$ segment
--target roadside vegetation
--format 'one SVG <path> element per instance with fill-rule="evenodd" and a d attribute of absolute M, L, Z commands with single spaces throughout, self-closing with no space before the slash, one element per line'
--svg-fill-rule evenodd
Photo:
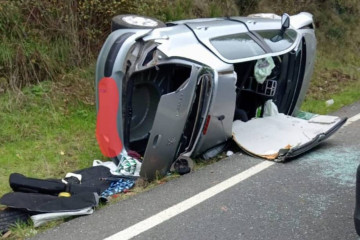
<path fill-rule="evenodd" d="M 59 1 L 55 0 L 0 0 L 0 166 L 0 196 L 11 190 L 8 184 L 8 178 L 11 173 L 18 172 L 30 177 L 45 178 L 61 178 L 68 172 L 91 166 L 93 159 L 103 159 L 95 139 L 95 125 L 94 78 L 96 58 L 102 44 L 109 33 L 111 17 L 118 14 L 133 13 L 150 16 L 166 21 L 188 18 L 245 15 L 256 12 L 267 12 L 295 14 L 302 11 L 313 12 L 316 23 L 318 44 L 317 60 L 312 82 L 302 110 L 320 113 L 329 113 L 360 99 L 360 58 L 358 54 L 360 50 L 360 6 L 357 0 L 330 0 L 326 1 L 294 0 L 290 1 L 280 0 L 193 0 L 140 0 L 136 1 L 68 0 Z M 37 232 L 31 228 L 21 225 L 10 237 L 18 239 L 28 237 Z M 333 98 L 334 104 L 326 108 L 325 101 Z M 149 188 L 148 184 L 143 184 L 133 192 Z"/>

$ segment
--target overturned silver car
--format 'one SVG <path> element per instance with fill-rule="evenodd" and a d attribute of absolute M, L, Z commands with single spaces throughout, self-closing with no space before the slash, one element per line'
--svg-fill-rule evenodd
<path fill-rule="evenodd" d="M 315 115 L 303 120 L 295 117 L 304 99 L 313 70 L 316 47 L 316 41 L 312 16 L 309 12 L 292 16 L 285 15 L 281 17 L 271 14 L 257 14 L 246 17 L 236 17 L 184 20 L 164 24 L 155 19 L 131 15 L 120 15 L 113 19 L 112 31 L 102 48 L 98 59 L 96 73 L 97 117 L 96 137 L 103 154 L 117 161 L 122 154 L 130 150 L 136 151 L 143 156 L 143 160 L 140 175 L 151 180 L 158 174 L 164 175 L 176 160 L 189 159 L 205 153 L 233 138 L 242 149 L 250 154 L 272 160 L 281 161 L 294 157 L 312 148 L 336 131 L 347 120 L 336 117 Z"/>

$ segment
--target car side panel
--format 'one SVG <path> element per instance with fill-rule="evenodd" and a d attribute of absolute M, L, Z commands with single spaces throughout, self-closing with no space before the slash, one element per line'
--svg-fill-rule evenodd
<path fill-rule="evenodd" d="M 301 30 L 296 30 L 300 33 L 301 33 L 305 40 L 306 44 L 306 64 L 304 76 L 302 85 L 299 96 L 298 98 L 293 112 L 292 115 L 296 116 L 305 98 L 306 93 L 309 87 L 314 68 L 316 51 L 316 47 L 317 43 L 314 31 L 313 29 L 299 29 Z"/>

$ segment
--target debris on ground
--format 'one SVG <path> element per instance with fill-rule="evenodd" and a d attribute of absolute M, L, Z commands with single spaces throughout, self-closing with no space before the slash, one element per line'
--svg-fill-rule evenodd
<path fill-rule="evenodd" d="M 100 161 L 94 161 L 95 166 L 69 173 L 62 179 L 39 179 L 27 177 L 18 173 L 14 173 L 10 175 L 9 180 L 10 186 L 14 191 L 1 196 L 0 203 L 8 207 L 0 213 L 0 217 L 1 233 L 5 232 L 18 221 L 25 221 L 30 218 L 33 222 L 35 227 L 39 226 L 50 221 L 72 216 L 88 215 L 93 213 L 100 201 L 107 202 L 109 197 L 122 192 L 125 193 L 135 185 L 135 181 L 139 172 L 136 166 L 137 162 L 131 157 L 126 157 L 113 169 L 115 174 L 112 173 L 112 163 L 108 162 L 101 162 L 102 165 L 97 165 Z M 119 175 L 124 172 L 127 175 Z"/>

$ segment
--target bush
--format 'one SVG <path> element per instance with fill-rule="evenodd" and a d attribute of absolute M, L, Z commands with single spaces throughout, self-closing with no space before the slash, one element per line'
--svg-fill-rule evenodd
<path fill-rule="evenodd" d="M 68 71 L 75 67 L 86 65 L 93 61 L 97 55 L 102 44 L 110 31 L 110 23 L 113 16 L 120 14 L 133 13 L 156 17 L 162 20 L 175 20 L 183 18 L 214 16 L 224 15 L 230 12 L 235 13 L 237 9 L 231 5 L 232 0 L 221 1 L 213 0 L 207 4 L 202 0 L 191 1 L 187 0 L 181 1 L 177 0 L 168 2 L 164 0 L 140 0 L 136 1 L 128 0 L 35 0 L 5 0 L 0 2 L 0 30 L 3 34 L 0 46 L 0 92 L 7 88 L 19 89 L 26 85 L 46 80 L 55 80 L 59 73 Z"/>
<path fill-rule="evenodd" d="M 117 14 L 131 12 L 135 7 L 132 1 L 70 0 L 46 0 L 42 1 L 20 0 L 2 1 L 0 7 L 0 29 L 3 34 L 0 46 L 0 91 L 7 87 L 16 88 L 21 88 L 26 85 L 45 80 L 53 80 L 58 74 L 79 66 L 85 65 L 94 59 L 102 43 L 109 32 L 111 17 Z"/>
<path fill-rule="evenodd" d="M 286 12 L 293 14 L 303 11 L 308 11 L 314 14 L 316 23 L 319 42 L 327 41 L 328 50 L 340 46 L 345 46 L 355 52 L 359 50 L 360 40 L 360 26 L 359 22 L 360 6 L 357 0 L 331 0 L 327 1 L 319 0 L 217 0 L 81 0 L 1 0 L 0 5 L 0 30 L 1 34 L 0 51 L 0 93 L 10 87 L 14 89 L 30 84 L 45 80 L 56 80 L 59 73 L 64 73 L 76 67 L 87 65 L 93 62 L 110 30 L 110 22 L 112 17 L 119 14 L 131 13 L 150 16 L 165 21 L 170 21 L 189 18 L 226 16 L 239 15 L 245 15 L 256 12 L 273 12 L 279 14 Z M 347 58 L 343 53 L 340 57 Z M 319 44 L 320 49 L 325 45 Z M 337 54 L 337 52 L 327 54 Z"/>

